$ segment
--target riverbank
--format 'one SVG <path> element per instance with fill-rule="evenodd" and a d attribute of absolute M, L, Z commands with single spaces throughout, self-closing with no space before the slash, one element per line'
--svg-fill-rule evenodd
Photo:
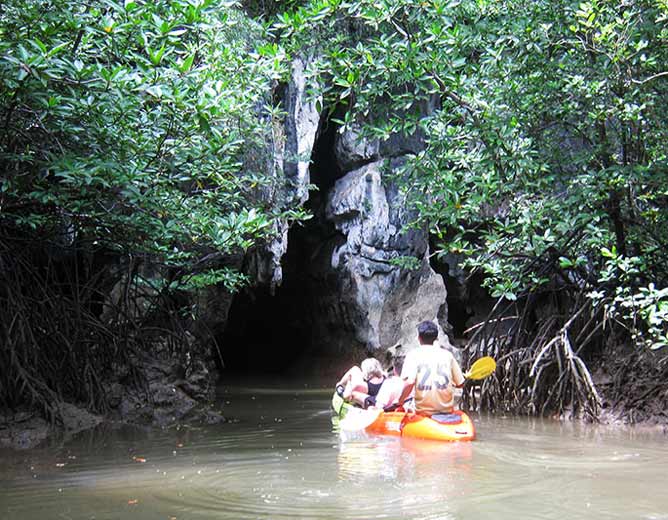
<path fill-rule="evenodd" d="M 206 363 L 194 360 L 186 367 L 168 357 L 163 358 L 145 356 L 134 364 L 135 379 L 128 378 L 126 374 L 111 374 L 105 383 L 107 408 L 99 413 L 92 413 L 84 403 L 59 402 L 53 404 L 54 416 L 49 420 L 40 410 L 24 408 L 19 410 L 0 410 L 0 447 L 19 449 L 33 448 L 51 438 L 66 439 L 82 431 L 93 429 L 103 423 L 163 428 L 181 424 L 214 424 L 224 422 L 225 418 L 215 405 L 215 389 L 218 373 L 208 368 Z"/>
<path fill-rule="evenodd" d="M 596 386 L 599 390 L 602 399 L 601 422 L 608 424 L 635 425 L 644 428 L 668 431 L 668 386 L 666 358 L 654 352 L 620 349 L 602 359 L 600 366 L 594 376 Z"/>

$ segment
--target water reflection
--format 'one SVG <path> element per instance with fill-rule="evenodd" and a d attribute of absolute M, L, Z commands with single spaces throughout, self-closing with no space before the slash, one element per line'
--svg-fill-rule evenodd
<path fill-rule="evenodd" d="M 663 492 L 668 451 L 664 436 L 521 418 L 477 417 L 478 442 L 453 443 L 361 435 L 342 437 L 332 429 L 329 411 L 329 390 L 252 388 L 227 388 L 221 396 L 228 415 L 238 418 L 238 422 L 201 428 L 144 431 L 108 428 L 67 442 L 24 453 L 0 453 L 0 518 L 27 520 L 64 519 L 227 520 L 301 518 L 351 520 L 378 518 L 444 519 L 591 518 L 668 518 L 668 499 Z"/>
<path fill-rule="evenodd" d="M 470 473 L 473 455 L 472 443 L 453 443 L 422 440 L 409 438 L 381 437 L 371 438 L 365 441 L 353 441 L 349 438 L 343 437 L 337 458 L 339 475 L 339 479 L 360 481 L 371 480 L 410 480 L 433 473 L 437 470 L 442 473 L 457 472 L 464 475 Z"/>
<path fill-rule="evenodd" d="M 337 456 L 338 474 L 339 480 L 361 483 L 366 481 L 393 480 L 397 478 L 399 471 L 401 452 L 399 443 L 392 439 L 373 442 L 342 442 L 339 447 L 339 451 Z"/>
<path fill-rule="evenodd" d="M 357 485 L 363 488 L 376 490 L 376 511 L 391 516 L 401 512 L 410 512 L 413 518 L 453 518 L 453 506 L 459 498 L 469 493 L 473 456 L 472 443 L 451 443 L 413 439 L 404 439 L 391 437 L 365 441 L 345 439 L 340 444 L 337 459 L 339 480 Z"/>

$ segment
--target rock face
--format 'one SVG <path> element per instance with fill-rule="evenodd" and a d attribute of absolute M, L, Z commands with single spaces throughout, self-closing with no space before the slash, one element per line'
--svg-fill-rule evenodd
<path fill-rule="evenodd" d="M 384 141 L 363 137 L 360 125 L 353 124 L 344 132 L 338 134 L 335 144 L 335 153 L 338 166 L 343 172 L 347 172 L 369 163 L 385 158 L 400 158 L 407 154 L 419 152 L 423 147 L 422 135 L 418 132 L 410 136 L 406 136 L 394 134 Z M 433 102 L 425 103 L 421 108 L 422 112 L 429 113 L 435 109 L 437 101 L 435 98 Z"/>
<path fill-rule="evenodd" d="M 465 258 L 462 254 L 449 253 L 438 258 L 431 266 L 443 277 L 448 295 L 449 313 L 449 321 L 453 326 L 452 336 L 461 339 L 468 328 L 485 320 L 496 302 L 482 285 L 484 279 L 482 274 L 471 273 L 463 267 Z M 503 322 L 507 325 L 511 322 Z"/>
<path fill-rule="evenodd" d="M 42 417 L 33 412 L 0 413 L 0 448 L 27 449 L 35 447 L 42 443 L 52 434 L 58 433 L 65 438 L 95 427 L 103 421 L 103 417 L 91 413 L 83 408 L 67 402 L 59 403 L 61 424 L 56 428 Z"/>
<path fill-rule="evenodd" d="M 321 102 L 321 96 L 310 96 L 305 73 L 305 60 L 297 57 L 292 64 L 291 80 L 285 85 L 282 94 L 282 103 L 286 116 L 282 124 L 273 124 L 271 129 L 270 148 L 270 161 L 265 167 L 269 169 L 276 181 L 276 189 L 262 194 L 263 198 L 280 207 L 293 207 L 300 206 L 308 199 L 310 180 L 309 169 L 310 159 L 319 126 L 320 114 L 317 107 Z M 268 285 L 272 288 L 282 283 L 283 275 L 281 260 L 287 251 L 289 223 L 281 222 L 274 231 L 275 238 L 264 247 L 258 249 L 249 256 L 250 270 L 255 280 L 259 283 Z"/>
<path fill-rule="evenodd" d="M 329 240 L 316 259 L 317 268 L 313 268 L 314 276 L 327 291 L 321 291 L 319 298 L 320 320 L 324 321 L 317 329 L 337 336 L 333 350 L 341 352 L 356 346 L 371 352 L 387 349 L 400 343 L 407 349 L 416 344 L 416 324 L 424 320 L 434 320 L 441 327 L 448 329 L 445 285 L 442 277 L 433 271 L 429 263 L 428 233 L 425 229 L 405 228 L 415 215 L 411 214 L 405 197 L 390 180 L 404 162 L 406 155 L 419 152 L 423 147 L 422 137 L 418 134 L 411 136 L 394 135 L 384 142 L 363 137 L 359 127 L 353 125 L 343 132 L 337 132 L 334 142 L 334 155 L 338 178 L 326 195 L 321 218 L 338 231 L 339 236 Z M 421 110 L 426 114 L 434 110 L 438 100 L 425 103 Z M 440 339 L 443 344 L 450 344 L 443 332 Z"/>
<path fill-rule="evenodd" d="M 306 249 L 299 254 L 308 257 L 308 261 L 300 260 L 299 287 L 303 287 L 303 319 L 312 333 L 313 355 L 345 356 L 356 350 L 372 352 L 402 343 L 405 347 L 416 342 L 415 324 L 429 318 L 447 327 L 446 289 L 442 278 L 431 269 L 428 259 L 428 235 L 425 229 L 403 229 L 411 219 L 404 196 L 388 179 L 403 163 L 405 155 L 418 152 L 423 147 L 420 135 L 407 136 L 393 135 L 385 142 L 362 137 L 359 127 L 352 126 L 344 132 L 332 133 L 333 123 L 324 120 L 318 110 L 321 100 L 309 97 L 310 86 L 304 73 L 306 61 L 296 60 L 293 65 L 292 78 L 283 91 L 283 105 L 287 114 L 284 124 L 274 131 L 274 171 L 286 179 L 283 201 L 289 204 L 303 204 L 309 196 L 309 182 L 319 187 L 308 203 L 315 217 L 309 228 Z M 284 275 L 281 260 L 288 263 L 283 268 L 294 270 L 295 255 L 285 253 L 290 246 L 286 225 L 276 233 L 277 238 L 264 249 L 253 270 L 259 283 L 274 286 L 282 285 Z M 411 269 L 402 268 L 399 263 L 406 258 L 410 259 Z M 426 113 L 433 111 L 435 101 L 421 108 Z M 440 341 L 447 343 L 445 334 Z"/>
<path fill-rule="evenodd" d="M 118 391 L 116 411 L 122 420 L 134 424 L 166 426 L 184 421 L 212 423 L 211 418 L 215 416 L 218 422 L 225 421 L 222 415 L 209 409 L 205 403 L 212 401 L 215 384 L 205 364 L 200 361 L 195 362 L 183 372 L 180 365 L 166 359 L 147 358 L 137 362 L 146 377 L 146 387 L 134 391 L 130 388 L 119 386 L 110 392 Z"/>
<path fill-rule="evenodd" d="M 401 160 L 379 160 L 350 171 L 336 182 L 327 199 L 326 217 L 346 239 L 332 250 L 330 267 L 337 275 L 340 292 L 333 295 L 332 307 L 345 305 L 346 327 L 352 331 L 355 340 L 369 351 L 389 348 L 398 343 L 406 346 L 415 344 L 415 324 L 426 319 L 440 321 L 446 317 L 446 294 L 443 279 L 429 267 L 427 234 L 424 230 L 402 229 L 409 219 L 405 198 L 385 179 L 401 165 Z M 402 268 L 398 263 L 408 258 L 412 264 L 411 269 Z M 344 158 L 342 164 L 353 164 Z"/>
<path fill-rule="evenodd" d="M 21 413 L 9 413 L 0 414 L 0 448 L 24 449 L 31 448 L 38 445 L 46 439 L 49 433 L 50 429 L 49 423 L 43 418 L 38 416 L 34 413 L 23 412 Z"/>

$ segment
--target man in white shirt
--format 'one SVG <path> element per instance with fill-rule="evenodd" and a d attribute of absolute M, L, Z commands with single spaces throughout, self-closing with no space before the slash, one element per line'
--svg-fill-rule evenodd
<path fill-rule="evenodd" d="M 406 381 L 406 389 L 401 397 L 405 397 L 414 387 L 415 395 L 415 406 L 418 413 L 430 416 L 439 413 L 451 413 L 454 408 L 454 389 L 464 384 L 464 377 L 457 361 L 451 352 L 442 348 L 435 342 L 438 336 L 438 328 L 432 321 L 423 321 L 417 327 L 420 346 L 410 351 L 406 356 L 401 376 Z"/>

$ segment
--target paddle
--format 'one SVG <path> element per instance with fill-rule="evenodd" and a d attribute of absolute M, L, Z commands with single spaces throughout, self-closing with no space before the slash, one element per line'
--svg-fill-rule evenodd
<path fill-rule="evenodd" d="M 493 373 L 496 367 L 496 363 L 494 359 L 489 356 L 485 356 L 475 361 L 468 371 L 464 375 L 465 378 L 474 380 L 478 380 L 483 379 L 487 377 Z"/>
<path fill-rule="evenodd" d="M 341 430 L 350 432 L 363 430 L 375 422 L 383 410 L 379 409 L 371 409 L 351 408 L 346 414 L 344 418 L 340 420 L 339 427 Z"/>

